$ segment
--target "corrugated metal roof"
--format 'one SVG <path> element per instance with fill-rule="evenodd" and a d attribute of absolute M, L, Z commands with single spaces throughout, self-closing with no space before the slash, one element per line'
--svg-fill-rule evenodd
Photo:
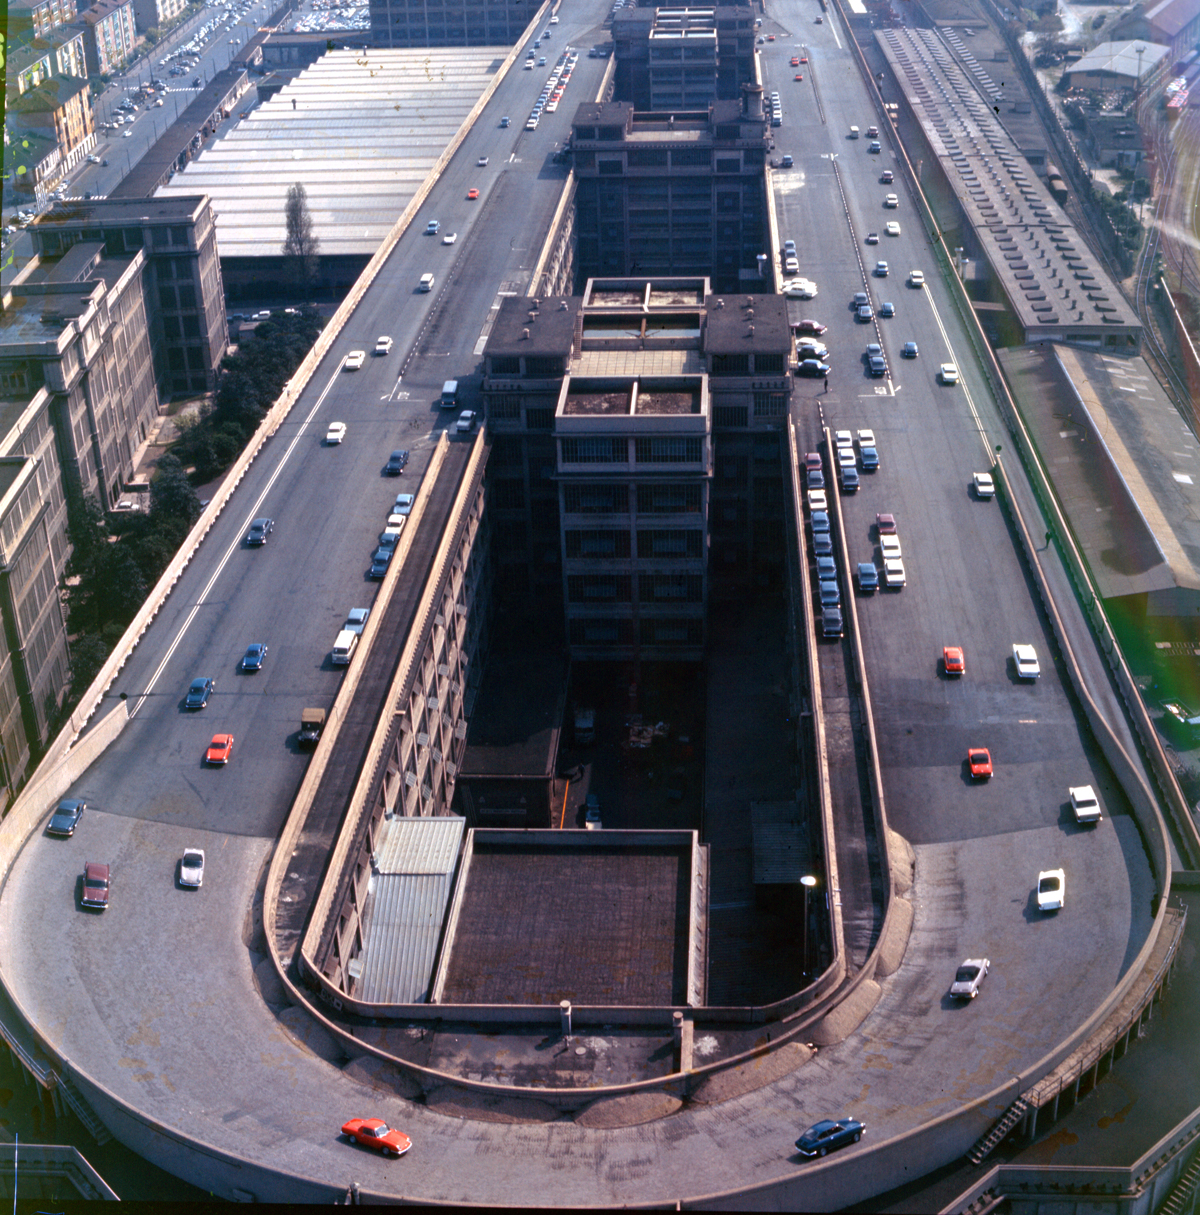
<path fill-rule="evenodd" d="M 806 831 L 798 804 L 793 801 L 778 802 L 757 802 L 751 804 L 753 851 L 753 881 L 755 885 L 771 884 L 798 883 L 801 877 L 812 872 L 812 860 Z"/>
<path fill-rule="evenodd" d="M 386 836 L 375 854 L 371 900 L 367 911 L 362 967 L 354 992 L 357 998 L 374 1003 L 416 1003 L 426 1001 L 442 927 L 453 889 L 454 874 L 466 821 L 458 815 L 424 819 L 398 818 L 391 821 Z"/>
<path fill-rule="evenodd" d="M 321 254 L 373 254 L 478 100 L 510 48 L 446 48 L 343 50 L 329 52 L 222 138 L 213 142 L 155 195 L 210 194 L 217 219 L 218 246 L 221 256 L 278 256 L 286 236 L 285 203 L 289 186 L 303 184 Z"/>

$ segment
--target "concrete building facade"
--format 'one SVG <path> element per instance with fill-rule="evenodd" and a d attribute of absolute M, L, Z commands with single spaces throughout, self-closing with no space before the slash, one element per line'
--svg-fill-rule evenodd
<path fill-rule="evenodd" d="M 88 72 L 93 75 L 108 74 L 122 67 L 133 53 L 136 42 L 136 20 L 133 0 L 98 0 L 80 15 Z"/>
<path fill-rule="evenodd" d="M 703 278 L 589 280 L 583 297 L 503 300 L 485 350 L 484 399 L 493 444 L 488 476 L 497 578 L 503 595 L 525 595 L 540 603 L 561 595 L 572 658 L 697 659 L 704 651 L 711 554 L 723 570 L 753 586 L 777 582 L 783 488 L 780 443 L 792 392 L 790 331 L 785 302 L 776 295 L 719 297 Z"/>
<path fill-rule="evenodd" d="M 768 248 L 764 167 L 768 141 L 759 85 L 744 87 L 742 101 L 715 101 L 706 111 L 637 113 L 629 102 L 587 103 L 577 109 L 571 133 L 576 181 L 577 279 L 644 275 L 708 277 L 719 292 L 743 291 L 759 281 L 758 257 Z"/>
<path fill-rule="evenodd" d="M 60 150 L 59 172 L 68 170 L 81 161 L 96 145 L 96 137 L 89 85 L 85 75 L 75 76 L 55 75 L 9 101 L 9 119 L 12 134 L 17 137 L 26 132 L 57 144 Z M 17 187 L 33 190 L 36 184 L 31 181 L 26 185 L 24 177 L 17 177 Z M 82 58 L 82 34 L 77 37 Z"/>
<path fill-rule="evenodd" d="M 749 5 L 712 7 L 625 7 L 613 16 L 613 36 L 615 57 L 614 98 L 632 103 L 638 111 L 703 110 L 714 100 L 738 100 L 742 84 L 755 81 L 754 50 L 755 28 L 753 12 Z"/>
<path fill-rule="evenodd" d="M 52 30 L 14 46 L 9 55 L 6 66 L 6 86 L 10 96 L 19 96 L 36 88 L 54 76 L 86 77 L 88 73 L 86 57 L 86 42 L 83 30 L 77 28 L 57 27 Z"/>
<path fill-rule="evenodd" d="M 513 43 L 520 38 L 539 7 L 535 0 L 486 0 L 479 4 L 472 4 L 467 0 L 370 0 L 371 34 L 374 45 L 393 48 L 455 46 L 493 46 Z"/>
<path fill-rule="evenodd" d="M 110 257 L 143 251 L 145 260 L 143 283 L 144 310 L 149 322 L 152 364 L 159 397 L 211 391 L 229 340 L 217 246 L 215 218 L 207 196 L 171 196 L 153 199 L 107 199 L 56 205 L 29 227 L 38 256 L 57 259 L 79 241 L 100 241 Z"/>
<path fill-rule="evenodd" d="M 30 30 L 38 37 L 46 36 L 54 29 L 71 23 L 76 19 L 77 11 L 75 0 L 11 0 L 8 6 L 10 38 L 15 42 L 22 32 Z"/>

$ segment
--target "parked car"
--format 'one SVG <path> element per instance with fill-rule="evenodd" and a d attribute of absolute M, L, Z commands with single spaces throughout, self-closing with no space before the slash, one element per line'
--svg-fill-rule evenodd
<path fill-rule="evenodd" d="M 828 1152 L 849 1144 L 858 1142 L 866 1129 L 864 1124 L 854 1119 L 845 1117 L 837 1120 L 823 1120 L 808 1128 L 795 1143 L 796 1150 L 806 1157 L 824 1157 Z"/>
<path fill-rule="evenodd" d="M 361 636 L 371 612 L 371 608 L 354 608 L 349 612 L 342 630 L 349 631 Z"/>
<path fill-rule="evenodd" d="M 597 794 L 589 792 L 585 800 L 585 830 L 602 830 L 602 825 L 600 805 Z"/>
<path fill-rule="evenodd" d="M 877 567 L 871 562 L 859 562 L 856 568 L 856 573 L 859 589 L 865 593 L 875 592 L 879 586 L 879 579 Z"/>
<path fill-rule="evenodd" d="M 48 833 L 57 836 L 66 838 L 72 836 L 87 806 L 86 800 L 78 799 L 63 799 L 59 803 L 47 826 Z"/>
<path fill-rule="evenodd" d="M 470 410 L 464 410 L 460 414 L 456 422 L 455 428 L 458 433 L 468 433 L 474 430 L 476 419 L 476 415 L 474 411 Z"/>

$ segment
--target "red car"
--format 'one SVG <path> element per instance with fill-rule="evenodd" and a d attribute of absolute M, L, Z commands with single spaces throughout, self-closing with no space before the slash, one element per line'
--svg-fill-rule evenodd
<path fill-rule="evenodd" d="M 776 36 L 773 34 L 769 34 L 767 39 L 770 43 L 776 41 Z"/>
<path fill-rule="evenodd" d="M 877 514 L 877 531 L 880 536 L 885 535 L 893 535 L 897 534 L 897 525 L 894 515 L 889 513 Z"/>
<path fill-rule="evenodd" d="M 793 56 L 790 61 L 791 66 L 796 67 L 800 66 L 800 60 L 798 56 Z"/>
<path fill-rule="evenodd" d="M 945 674 L 949 676 L 962 676 L 965 672 L 965 660 L 962 648 L 955 646 L 946 646 L 943 650 L 943 661 Z"/>
<path fill-rule="evenodd" d="M 412 1145 L 409 1137 L 402 1132 L 390 1128 L 380 1119 L 368 1119 L 354 1118 L 345 1123 L 341 1130 L 342 1135 L 355 1142 L 398 1157 L 408 1151 Z"/>
<path fill-rule="evenodd" d="M 205 762 L 212 765 L 223 765 L 228 763 L 234 742 L 234 736 L 230 734 L 216 734 L 213 738 L 205 757 Z"/>
<path fill-rule="evenodd" d="M 804 334 L 821 335 L 826 332 L 827 326 L 813 319 L 806 318 L 792 323 L 792 332 L 797 335 Z"/>
<path fill-rule="evenodd" d="M 479 197 L 479 192 L 477 188 L 472 188 L 468 190 L 467 196 L 468 200 L 477 200 Z"/>
<path fill-rule="evenodd" d="M 85 865 L 80 900 L 83 906 L 103 911 L 108 907 L 111 882 L 110 865 L 88 861 Z"/>
<path fill-rule="evenodd" d="M 798 82 L 804 80 L 803 74 L 797 73 L 793 79 Z"/>
<path fill-rule="evenodd" d="M 802 64 L 807 64 L 808 60 L 807 56 L 801 56 L 798 61 Z"/>
<path fill-rule="evenodd" d="M 985 748 L 968 748 L 968 762 L 972 778 L 979 779 L 986 779 L 991 777 L 993 773 L 991 756 L 989 750 Z"/>

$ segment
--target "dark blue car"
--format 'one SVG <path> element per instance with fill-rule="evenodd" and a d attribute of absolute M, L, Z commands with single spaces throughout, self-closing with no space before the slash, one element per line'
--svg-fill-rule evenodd
<path fill-rule="evenodd" d="M 196 678 L 190 684 L 185 702 L 185 709 L 201 709 L 205 707 L 210 696 L 215 687 L 215 681 L 210 678 Z"/>
<path fill-rule="evenodd" d="M 805 1131 L 795 1144 L 796 1149 L 805 1157 L 824 1156 L 831 1150 L 859 1141 L 865 1129 L 864 1124 L 852 1118 L 844 1118 L 837 1120 L 822 1120 Z"/>

